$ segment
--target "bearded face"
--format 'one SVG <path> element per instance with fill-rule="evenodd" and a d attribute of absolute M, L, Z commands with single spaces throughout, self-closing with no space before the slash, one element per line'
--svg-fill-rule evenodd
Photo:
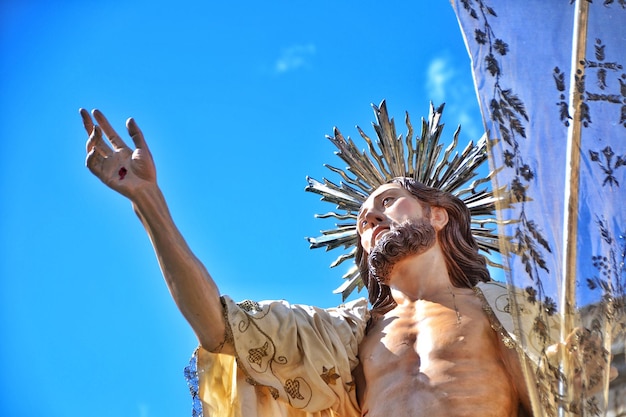
<path fill-rule="evenodd" d="M 408 256 L 421 254 L 433 246 L 436 241 L 436 232 L 428 219 L 424 218 L 408 220 L 396 226 L 392 226 L 390 230 L 380 237 L 369 254 L 368 259 L 370 274 L 383 284 L 388 284 L 390 274 L 395 264 Z"/>

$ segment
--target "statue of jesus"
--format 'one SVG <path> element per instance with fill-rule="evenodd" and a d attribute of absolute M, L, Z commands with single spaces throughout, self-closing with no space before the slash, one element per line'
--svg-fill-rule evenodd
<path fill-rule="evenodd" d="M 205 415 L 234 416 L 314 416 L 513 417 L 533 414 L 517 350 L 486 303 L 479 286 L 491 281 L 485 262 L 471 233 L 469 210 L 459 198 L 408 178 L 397 178 L 375 190 L 362 206 L 357 219 L 358 242 L 357 260 L 370 302 L 357 301 L 330 310 L 278 302 L 235 302 L 221 293 L 207 270 L 191 250 L 172 219 L 165 199 L 158 185 L 155 164 L 141 130 L 131 117 L 126 126 L 135 148 L 129 147 L 97 109 L 90 113 L 81 108 L 80 112 L 88 134 L 86 167 L 107 186 L 128 198 L 149 236 L 172 297 L 197 336 L 199 344 Z M 240 382 L 234 389 L 232 375 Z"/>

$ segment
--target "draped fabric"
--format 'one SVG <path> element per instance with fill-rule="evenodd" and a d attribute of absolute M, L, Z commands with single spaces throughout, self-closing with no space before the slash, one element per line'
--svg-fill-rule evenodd
<path fill-rule="evenodd" d="M 186 373 L 194 401 L 193 416 L 211 417 L 356 417 L 360 415 L 352 372 L 358 363 L 358 346 L 364 335 L 369 314 L 366 299 L 360 299 L 337 308 L 325 309 L 302 305 L 293 305 L 283 301 L 272 301 L 236 303 L 223 295 L 224 310 L 229 329 L 228 336 L 236 350 L 235 356 L 211 353 L 199 348 L 194 355 Z"/>
<path fill-rule="evenodd" d="M 611 347 L 617 339 L 624 337 L 626 272 L 624 262 L 626 251 L 626 51 L 626 2 L 622 0 L 591 1 L 541 0 L 508 1 L 486 0 L 452 0 L 472 61 L 473 75 L 489 143 L 494 190 L 507 198 L 499 211 L 501 249 L 505 259 L 508 287 L 524 289 L 512 295 L 517 337 L 524 348 L 530 339 L 543 341 L 540 350 L 544 366 L 528 366 L 527 382 L 533 393 L 535 415 L 605 415 L 608 380 L 606 369 Z M 548 323 L 556 318 L 560 323 L 560 340 L 567 347 L 557 353 L 556 360 L 549 355 Z M 586 364 L 584 355 L 595 349 L 600 351 L 598 363 Z M 533 318 L 518 313 L 527 305 L 540 306 Z M 529 319 L 531 332 L 524 332 Z"/>
<path fill-rule="evenodd" d="M 208 352 L 199 347 L 192 357 L 189 366 L 185 368 L 185 374 L 193 399 L 192 417 L 360 417 L 351 372 L 357 364 L 358 346 L 362 340 L 369 315 L 366 299 L 361 299 L 337 308 L 328 310 L 276 301 L 236 303 L 224 296 L 225 315 L 236 351 L 236 356 Z M 515 326 L 511 306 L 511 293 L 502 282 L 478 283 L 474 289 L 483 304 L 483 309 L 493 329 L 508 348 L 516 349 L 535 367 L 541 366 L 541 343 L 527 327 L 524 332 L 532 335 L 524 351 L 512 330 Z M 527 317 L 537 316 L 537 305 L 530 305 L 521 312 Z M 559 327 L 549 320 L 550 329 Z M 531 325 L 531 319 L 523 322 Z"/>

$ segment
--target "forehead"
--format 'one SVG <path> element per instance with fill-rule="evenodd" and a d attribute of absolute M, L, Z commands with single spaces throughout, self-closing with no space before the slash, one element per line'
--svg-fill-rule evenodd
<path fill-rule="evenodd" d="M 403 187 L 399 184 L 395 183 L 391 183 L 387 184 L 384 184 L 377 188 L 366 200 L 361 207 L 360 212 L 362 212 L 364 208 L 374 204 L 376 200 L 386 195 L 391 193 L 395 194 L 400 193 L 413 196 Z"/>
<path fill-rule="evenodd" d="M 368 198 L 365 202 L 364 204 L 375 199 L 380 196 L 386 193 L 387 192 L 397 190 L 402 191 L 406 191 L 404 187 L 403 188 L 400 184 L 394 183 L 387 183 L 389 184 L 384 184 L 378 187 Z"/>

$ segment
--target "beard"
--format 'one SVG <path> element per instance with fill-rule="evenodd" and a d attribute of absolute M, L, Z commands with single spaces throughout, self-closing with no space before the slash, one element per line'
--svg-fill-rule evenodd
<path fill-rule="evenodd" d="M 395 264 L 408 256 L 421 254 L 434 245 L 436 240 L 436 232 L 428 219 L 421 218 L 414 220 L 409 220 L 392 228 L 381 237 L 372 250 L 368 257 L 368 261 L 370 276 L 372 276 L 382 284 L 388 285 L 389 276 Z"/>

